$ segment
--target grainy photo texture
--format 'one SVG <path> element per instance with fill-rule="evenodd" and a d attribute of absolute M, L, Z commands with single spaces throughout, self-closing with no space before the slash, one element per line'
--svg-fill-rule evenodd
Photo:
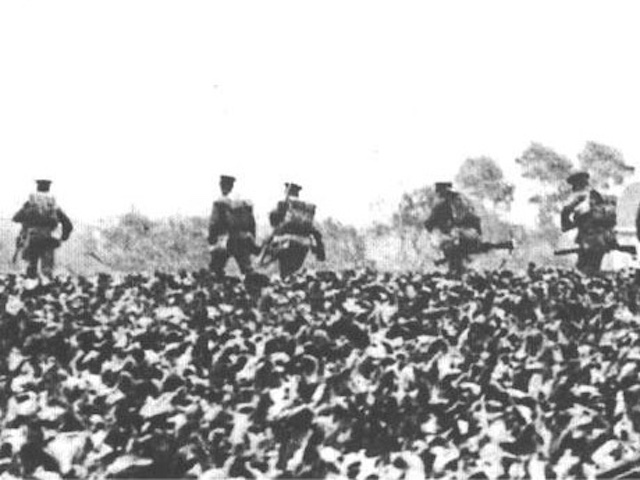
<path fill-rule="evenodd" d="M 11 0 L 0 3 L 0 312 L 0 480 L 184 478 L 329 479 L 599 479 L 640 477 L 640 277 L 637 261 L 640 232 L 640 143 L 636 126 L 640 103 L 637 18 L 633 2 L 427 2 L 243 1 L 234 3 L 139 0 L 110 2 Z"/>

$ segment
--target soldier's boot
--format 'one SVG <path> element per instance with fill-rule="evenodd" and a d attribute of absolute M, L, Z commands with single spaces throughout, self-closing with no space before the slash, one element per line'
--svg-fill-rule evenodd
<path fill-rule="evenodd" d="M 314 247 L 313 252 L 317 259 L 322 262 L 326 260 L 326 254 L 325 250 L 324 245 L 325 244 L 321 243 L 319 244 L 318 244 Z"/>

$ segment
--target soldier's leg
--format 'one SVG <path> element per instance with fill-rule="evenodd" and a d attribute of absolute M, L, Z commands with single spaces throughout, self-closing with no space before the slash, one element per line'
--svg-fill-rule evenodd
<path fill-rule="evenodd" d="M 576 266 L 577 270 L 584 272 L 587 267 L 588 263 L 587 253 L 586 251 L 582 251 L 578 253 L 578 254 Z"/>
<path fill-rule="evenodd" d="M 220 248 L 211 251 L 210 269 L 214 275 L 220 278 L 224 277 L 224 273 L 225 267 L 229 257 L 228 250 Z"/>
<path fill-rule="evenodd" d="M 251 260 L 251 252 L 242 250 L 242 251 L 234 252 L 234 258 L 242 274 L 246 275 L 253 272 L 253 266 Z"/>
<path fill-rule="evenodd" d="M 37 255 L 32 253 L 24 256 L 25 261 L 26 259 L 27 265 L 26 272 L 26 276 L 30 278 L 36 278 L 38 275 L 38 265 L 39 259 Z"/>
<path fill-rule="evenodd" d="M 454 276 L 459 276 L 462 274 L 464 267 L 463 253 L 461 249 L 459 241 L 452 237 L 445 237 L 441 243 L 440 247 L 447 264 L 448 269 L 448 273 Z"/>
<path fill-rule="evenodd" d="M 233 257 L 241 272 L 244 276 L 252 272 L 253 268 L 251 260 L 251 256 L 254 251 L 255 243 L 254 239 L 249 237 L 242 238 L 231 238 L 228 243 L 228 255 Z"/>
<path fill-rule="evenodd" d="M 318 230 L 314 228 L 312 234 L 314 239 L 315 245 L 313 252 L 316 256 L 318 260 L 323 261 L 326 259 L 326 255 L 325 248 L 323 241 L 322 234 Z"/>
<path fill-rule="evenodd" d="M 55 264 L 55 253 L 54 249 L 48 249 L 43 251 L 41 255 L 41 268 L 43 275 L 49 278 L 53 277 L 54 268 Z"/>
<path fill-rule="evenodd" d="M 280 274 L 281 278 L 285 278 L 299 270 L 302 266 L 308 252 L 308 247 L 293 246 L 279 253 L 278 257 Z"/>
<path fill-rule="evenodd" d="M 601 272 L 601 269 L 602 263 L 605 253 L 605 252 L 601 250 L 599 251 L 594 252 L 591 258 L 591 264 L 590 266 L 593 273 L 591 274 L 597 274 Z"/>
<path fill-rule="evenodd" d="M 592 275 L 596 274 L 600 271 L 603 258 L 605 252 L 601 250 L 592 250 L 585 250 L 579 253 L 576 268 L 582 272 L 587 275 Z"/>
<path fill-rule="evenodd" d="M 461 252 L 450 252 L 447 257 L 448 269 L 448 273 L 456 277 L 461 276 L 464 270 L 464 258 Z"/>

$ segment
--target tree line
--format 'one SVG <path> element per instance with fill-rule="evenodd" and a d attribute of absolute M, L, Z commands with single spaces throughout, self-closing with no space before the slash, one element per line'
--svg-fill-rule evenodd
<path fill-rule="evenodd" d="M 563 204 L 567 200 L 571 190 L 566 181 L 567 176 L 575 170 L 585 170 L 590 173 L 592 185 L 601 192 L 606 193 L 616 186 L 620 185 L 634 173 L 634 167 L 628 164 L 619 150 L 603 144 L 588 141 L 574 161 L 549 147 L 537 142 L 532 142 L 514 162 L 520 167 L 522 177 L 534 182 L 537 192 L 528 200 L 537 206 L 537 227 L 547 229 L 556 224 L 556 220 Z M 497 212 L 510 210 L 514 199 L 515 185 L 507 180 L 500 165 L 489 156 L 479 156 L 466 159 L 461 165 L 454 179 L 457 188 L 472 198 L 482 207 L 487 210 Z M 427 185 L 414 191 L 405 193 L 402 198 L 393 219 L 394 226 L 403 227 L 421 227 L 435 199 L 435 192 L 432 185 Z"/>

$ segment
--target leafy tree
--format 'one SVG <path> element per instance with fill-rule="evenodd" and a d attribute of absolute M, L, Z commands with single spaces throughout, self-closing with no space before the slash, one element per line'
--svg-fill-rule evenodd
<path fill-rule="evenodd" d="M 578 154 L 578 158 L 581 169 L 588 171 L 591 176 L 591 183 L 596 188 L 607 190 L 613 186 L 622 184 L 625 179 L 634 172 L 634 167 L 626 164 L 622 154 L 617 150 L 608 146 L 594 142 L 587 142 L 582 152 Z"/>
<path fill-rule="evenodd" d="M 515 162 L 521 165 L 523 177 L 537 181 L 540 188 L 538 193 L 530 198 L 530 201 L 539 205 L 539 224 L 546 227 L 553 226 L 562 205 L 567 199 L 571 190 L 566 181 L 567 176 L 575 169 L 570 159 L 557 153 L 549 147 L 533 142 Z M 607 190 L 615 185 L 620 185 L 634 171 L 634 167 L 627 164 L 619 151 L 610 147 L 594 142 L 587 142 L 582 152 L 578 154 L 579 168 L 589 172 L 591 176 L 591 184 L 598 189 Z"/>
<path fill-rule="evenodd" d="M 505 180 L 502 169 L 493 159 L 482 155 L 481 157 L 469 158 L 462 164 L 455 178 L 455 182 L 460 188 L 463 191 L 483 202 L 488 201 L 494 208 L 501 205 L 509 209 L 513 200 L 514 190 L 514 185 Z"/>
<path fill-rule="evenodd" d="M 436 199 L 435 189 L 429 185 L 403 195 L 399 204 L 397 211 L 393 216 L 392 223 L 400 238 L 401 244 L 401 262 L 410 263 L 415 267 L 422 267 L 429 261 L 429 257 L 435 254 L 426 242 L 424 223 L 431 211 Z"/>
<path fill-rule="evenodd" d="M 398 229 L 403 230 L 408 227 L 422 229 L 425 221 L 429 214 L 435 202 L 436 196 L 434 187 L 426 186 L 411 192 L 403 194 L 397 211 L 393 217 L 393 225 Z"/>
<path fill-rule="evenodd" d="M 573 164 L 568 158 L 539 143 L 533 142 L 515 162 L 522 168 L 522 177 L 538 182 L 539 192 L 530 198 L 531 202 L 539 205 L 538 222 L 540 226 L 547 228 L 555 226 L 554 220 L 560 211 L 562 203 L 567 199 L 570 193 L 570 188 L 565 179 L 573 171 Z"/>
<path fill-rule="evenodd" d="M 522 177 L 538 181 L 544 185 L 549 185 L 553 188 L 563 183 L 572 170 L 573 166 L 571 160 L 564 156 L 559 154 L 552 149 L 536 142 L 532 142 L 531 144 L 515 162 L 522 167 Z"/>

